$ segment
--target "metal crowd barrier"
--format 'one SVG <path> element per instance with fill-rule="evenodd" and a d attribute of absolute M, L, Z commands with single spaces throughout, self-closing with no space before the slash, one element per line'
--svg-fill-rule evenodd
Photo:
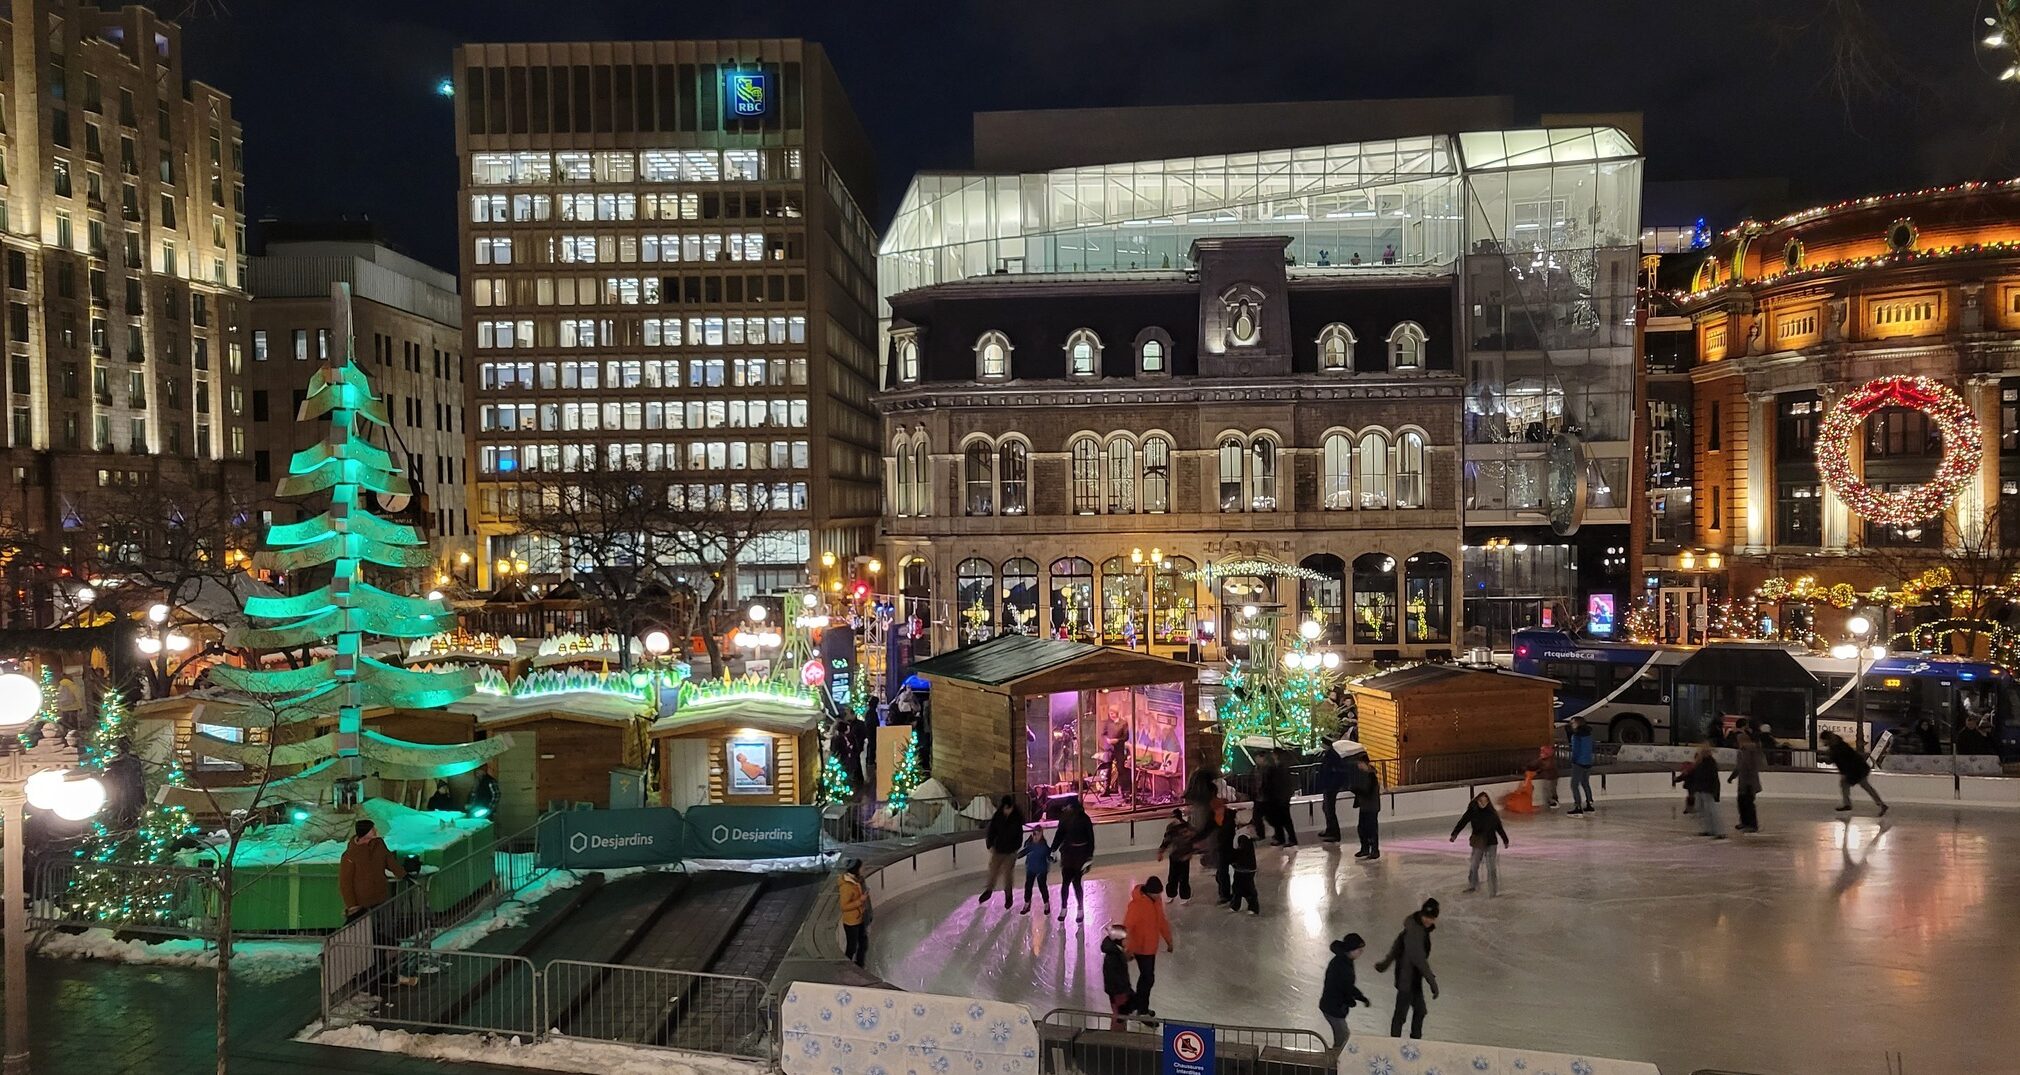
<path fill-rule="evenodd" d="M 322 993 L 325 1024 L 340 1016 L 393 1027 L 535 1036 L 540 1030 L 538 976 L 530 961 L 521 956 L 473 952 L 454 952 L 376 944 L 334 943 L 324 948 Z"/>
<path fill-rule="evenodd" d="M 845 845 L 910 840 L 931 835 L 971 831 L 985 826 L 987 822 L 968 819 L 961 811 L 967 800 L 939 799 L 912 799 L 904 809 L 894 813 L 886 809 L 888 804 L 865 800 L 824 808 L 822 826 L 825 848 L 832 849 Z"/>
<path fill-rule="evenodd" d="M 206 870 L 158 865 L 99 863 L 62 858 L 45 861 L 30 880 L 29 920 L 39 926 L 74 926 L 115 928 L 121 931 L 216 939 L 216 901 Z"/>
<path fill-rule="evenodd" d="M 661 1047 L 761 1061 L 772 1056 L 771 1005 L 765 983 L 746 977 L 555 959 L 542 972 L 543 1021 L 552 1036 Z"/>
<path fill-rule="evenodd" d="M 1160 1021 L 1075 1009 L 1053 1009 L 1038 1020 L 1042 1070 L 1050 1075 L 1156 1075 L 1162 1068 L 1162 1034 Z M 1257 1075 L 1330 1075 L 1336 1070 L 1337 1056 L 1322 1036 L 1310 1030 L 1230 1025 L 1188 1021 L 1189 1025 L 1210 1027 L 1214 1033 L 1217 1070 L 1251 1072 Z"/>

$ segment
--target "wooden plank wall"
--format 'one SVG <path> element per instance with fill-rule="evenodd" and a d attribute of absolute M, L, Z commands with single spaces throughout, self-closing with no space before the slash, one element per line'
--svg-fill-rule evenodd
<path fill-rule="evenodd" d="M 1392 760 L 1403 756 L 1397 704 L 1394 699 L 1356 693 L 1355 697 L 1358 720 L 1358 741 L 1367 748 L 1370 759 Z"/>
<path fill-rule="evenodd" d="M 1548 685 L 1468 679 L 1436 688 L 1405 693 L 1396 711 L 1398 756 L 1409 757 L 1538 747 L 1550 741 L 1553 689 Z M 1363 735 L 1369 727 L 1367 712 L 1363 710 Z"/>
<path fill-rule="evenodd" d="M 960 799 L 1023 790 L 1021 710 L 1013 710 L 1010 698 L 967 683 L 934 678 L 932 700 L 933 742 L 932 773 Z"/>
<path fill-rule="evenodd" d="M 619 727 L 560 720 L 543 720 L 519 726 L 507 732 L 537 731 L 537 782 L 536 807 L 544 811 L 550 802 L 591 802 L 601 809 L 609 806 L 609 772 L 626 766 L 628 730 Z"/>

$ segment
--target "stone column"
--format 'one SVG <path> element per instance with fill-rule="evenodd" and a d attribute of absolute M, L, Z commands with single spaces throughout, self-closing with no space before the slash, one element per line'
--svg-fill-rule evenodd
<path fill-rule="evenodd" d="M 1748 454 L 1745 471 L 1745 541 L 1741 553 L 1765 554 L 1770 546 L 1773 481 L 1771 472 L 1772 434 L 1774 418 L 1774 394 L 1769 392 L 1747 392 L 1747 427 Z"/>
<path fill-rule="evenodd" d="M 1950 547 L 1959 551 L 1984 547 L 1984 527 L 1995 524 L 1993 506 L 1999 503 L 2000 384 L 1998 378 L 1987 375 L 1972 375 L 1962 389 L 1963 397 L 1973 410 L 1984 446 L 1976 479 L 1965 484 L 1954 504 L 1954 524 L 1950 532 Z"/>

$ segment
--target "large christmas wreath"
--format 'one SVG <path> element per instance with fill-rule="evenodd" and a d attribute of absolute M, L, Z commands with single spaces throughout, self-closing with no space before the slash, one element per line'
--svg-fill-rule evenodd
<path fill-rule="evenodd" d="M 1904 527 L 1939 515 L 1977 473 L 1983 448 L 1977 416 L 1958 394 L 1934 380 L 1919 376 L 1890 376 L 1869 381 L 1837 402 L 1824 419 L 1814 448 L 1821 476 L 1830 489 L 1861 517 L 1884 524 Z M 1928 413 L 1942 437 L 1943 455 L 1934 477 L 1927 483 L 1885 493 L 1865 484 L 1850 462 L 1848 448 L 1868 416 L 1889 405 L 1910 408 Z"/>

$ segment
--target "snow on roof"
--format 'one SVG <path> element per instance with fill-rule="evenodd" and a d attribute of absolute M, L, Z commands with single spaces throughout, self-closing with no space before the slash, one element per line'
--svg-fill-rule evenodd
<path fill-rule="evenodd" d="M 646 715 L 647 703 L 641 700 L 604 691 L 580 690 L 536 694 L 511 698 L 482 692 L 474 693 L 444 707 L 447 711 L 473 715 L 481 727 L 543 714 L 598 723 L 625 725 Z"/>

